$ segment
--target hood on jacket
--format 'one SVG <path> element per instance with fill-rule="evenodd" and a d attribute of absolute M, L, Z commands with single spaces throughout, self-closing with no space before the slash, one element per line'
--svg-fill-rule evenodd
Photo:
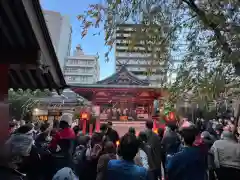
<path fill-rule="evenodd" d="M 221 134 L 221 139 L 228 140 L 234 140 L 234 136 L 232 132 L 228 131 L 223 131 L 222 136 Z"/>
<path fill-rule="evenodd" d="M 52 180 L 78 180 L 77 176 L 75 175 L 71 168 L 67 167 L 60 169 L 54 176 Z"/>
<path fill-rule="evenodd" d="M 13 134 L 7 141 L 5 145 L 10 152 L 11 156 L 29 156 L 32 146 L 34 142 L 33 137 L 26 134 Z"/>

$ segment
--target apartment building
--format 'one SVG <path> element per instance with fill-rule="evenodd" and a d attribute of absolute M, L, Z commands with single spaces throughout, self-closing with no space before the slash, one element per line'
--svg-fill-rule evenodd
<path fill-rule="evenodd" d="M 99 82 L 100 74 L 100 68 L 97 57 L 92 55 L 85 55 L 82 50 L 80 46 L 81 45 L 78 45 L 75 50 L 73 56 L 71 56 L 67 57 L 65 64 L 64 71 L 65 81 L 66 79 L 67 84 L 73 85 L 80 84 L 92 84 L 97 82 L 98 80 Z"/>
<path fill-rule="evenodd" d="M 49 11 L 45 10 L 47 11 L 44 11 L 44 15 L 50 34 L 52 42 L 54 46 L 55 51 L 59 61 L 59 63 L 63 71 L 64 66 L 65 58 L 69 56 L 70 56 L 71 49 L 72 27 L 70 21 L 70 17 L 65 15 L 61 15 L 59 12 Z"/>
<path fill-rule="evenodd" d="M 129 71 L 136 75 L 139 79 L 147 79 L 150 81 L 151 85 L 159 85 L 163 83 L 161 82 L 166 82 L 167 73 L 166 70 L 166 61 L 157 61 L 153 59 L 156 58 L 154 53 L 150 50 L 152 48 L 146 47 L 147 46 L 142 43 L 142 40 L 135 42 L 134 47 L 130 48 L 131 39 L 133 36 L 139 29 L 144 28 L 144 26 L 140 24 L 120 24 L 117 26 L 116 33 L 115 59 L 116 61 L 115 66 L 116 72 L 120 69 L 122 65 L 125 65 Z"/>

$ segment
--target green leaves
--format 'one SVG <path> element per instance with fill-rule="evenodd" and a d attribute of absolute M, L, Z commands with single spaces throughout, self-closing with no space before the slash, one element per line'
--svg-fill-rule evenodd
<path fill-rule="evenodd" d="M 168 14 L 168 18 L 164 20 L 162 16 L 156 19 L 156 23 L 149 24 L 150 20 L 148 13 L 144 8 L 146 6 L 145 1 L 135 0 L 108 0 L 103 4 L 93 4 L 89 5 L 89 8 L 85 11 L 83 15 L 79 15 L 78 18 L 82 26 L 82 30 L 81 34 L 84 38 L 89 32 L 89 28 L 96 28 L 98 29 L 104 27 L 105 35 L 104 39 L 105 41 L 105 45 L 109 46 L 110 51 L 115 43 L 115 32 L 119 24 L 122 24 L 131 19 L 137 24 L 142 23 L 139 21 L 143 21 L 143 27 L 136 26 L 135 30 L 129 38 L 126 38 L 127 41 L 131 41 L 129 42 L 127 51 L 133 51 L 142 46 L 140 42 L 145 41 L 142 43 L 149 46 L 143 50 L 142 53 L 152 53 L 154 58 L 155 54 L 159 55 L 154 59 L 165 61 L 167 56 L 165 55 L 170 53 L 169 45 L 170 46 L 171 37 L 174 33 L 169 36 L 165 35 L 163 30 L 157 31 L 153 31 L 161 28 L 163 23 L 165 29 L 170 29 L 169 27 L 165 28 L 168 24 L 172 23 L 170 21 L 171 14 Z M 141 16 L 144 16 L 143 20 L 139 20 Z M 147 28 L 147 33 L 142 30 Z M 148 1 L 149 5 L 154 2 Z M 163 51 L 160 53 L 156 53 L 156 48 L 158 52 Z M 94 35 L 98 35 L 96 32 Z"/>
<path fill-rule="evenodd" d="M 82 37 L 86 36 L 89 32 L 90 27 L 104 30 L 105 34 L 105 45 L 109 47 L 105 55 L 106 61 L 109 60 L 108 56 L 116 41 L 115 33 L 120 24 L 124 24 L 131 20 L 133 27 L 127 30 L 132 32 L 130 36 L 124 38 L 127 47 L 127 51 L 131 52 L 137 49 L 142 49 L 142 54 L 150 54 L 153 68 L 155 64 L 166 64 L 165 68 L 170 75 L 168 80 L 165 84 L 171 93 L 168 99 L 174 103 L 179 99 L 181 99 L 183 94 L 191 90 L 193 93 L 192 100 L 200 103 L 206 104 L 219 96 L 219 93 L 226 84 L 230 81 L 237 82 L 236 76 L 231 73 L 233 69 L 229 64 L 239 62 L 240 51 L 239 47 L 240 43 L 240 21 L 239 12 L 240 4 L 239 0 L 223 0 L 201 1 L 198 5 L 191 0 L 178 0 L 170 1 L 166 0 L 158 1 L 159 8 L 155 12 L 151 12 L 146 8 L 157 4 L 154 0 L 145 1 L 137 0 L 108 0 L 103 4 L 94 4 L 90 5 L 88 10 L 86 10 L 84 15 L 77 16 L 82 25 Z M 176 78 L 173 78 L 171 74 L 175 74 Z M 177 67 L 173 64 L 178 63 Z M 147 73 L 153 71 L 149 70 Z"/>
<path fill-rule="evenodd" d="M 121 0 L 116 0 L 116 4 L 118 5 L 121 4 Z"/>
<path fill-rule="evenodd" d="M 38 90 L 34 91 L 28 90 L 22 91 L 24 90 L 20 89 L 16 91 L 14 91 L 10 89 L 8 92 L 9 109 L 10 111 L 11 116 L 18 120 L 20 120 L 24 118 L 27 114 L 31 114 L 32 109 L 37 105 L 39 101 L 38 100 L 37 98 L 45 97 L 50 95 L 52 93 L 48 90 L 43 90 L 45 91 Z"/>

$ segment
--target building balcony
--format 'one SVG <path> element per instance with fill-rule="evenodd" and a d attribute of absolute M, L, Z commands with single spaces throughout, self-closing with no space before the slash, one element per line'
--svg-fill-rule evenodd
<path fill-rule="evenodd" d="M 78 76 L 76 75 L 85 76 L 94 76 L 98 73 L 94 72 L 72 72 L 66 71 L 65 70 L 64 75 L 75 75 Z"/>
<path fill-rule="evenodd" d="M 75 64 L 67 63 L 66 62 L 65 67 L 89 67 L 93 68 L 97 65 L 95 64 Z"/>

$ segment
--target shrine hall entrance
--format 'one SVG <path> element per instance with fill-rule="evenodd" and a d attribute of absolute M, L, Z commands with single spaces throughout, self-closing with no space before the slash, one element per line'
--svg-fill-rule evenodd
<path fill-rule="evenodd" d="M 160 99 L 162 91 L 160 88 L 149 86 L 149 81 L 139 79 L 124 67 L 122 67 L 118 72 L 107 78 L 94 84 L 83 84 L 85 85 L 72 86 L 71 89 L 76 93 L 92 102 L 92 106 L 98 107 L 99 111 L 99 116 L 100 120 L 104 121 L 108 120 L 115 121 L 139 121 L 151 119 L 153 112 L 154 108 L 153 103 L 155 99 Z"/>
<path fill-rule="evenodd" d="M 150 118 L 151 118 L 151 114 L 152 110 L 151 111 L 152 105 L 152 103 L 150 102 L 145 104 L 141 104 L 129 100 L 129 101 L 109 102 L 108 104 L 104 104 L 100 105 L 100 118 L 101 120 L 124 121 L 129 121 L 146 120 Z"/>

